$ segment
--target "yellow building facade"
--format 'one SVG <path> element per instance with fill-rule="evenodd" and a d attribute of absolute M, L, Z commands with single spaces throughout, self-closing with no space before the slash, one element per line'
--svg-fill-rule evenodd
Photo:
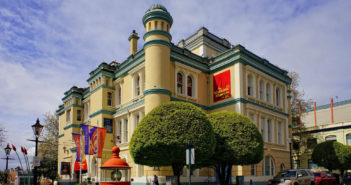
<path fill-rule="evenodd" d="M 86 177 L 91 177 L 93 181 L 99 181 L 99 168 L 111 155 L 111 147 L 117 144 L 121 149 L 120 156 L 127 161 L 132 168 L 131 173 L 133 184 L 143 184 L 150 183 L 154 174 L 158 175 L 161 183 L 165 183 L 167 176 L 172 176 L 172 171 L 170 167 L 150 167 L 135 164 L 129 153 L 128 144 L 135 128 L 143 117 L 155 107 L 165 102 L 172 101 L 182 101 L 189 102 L 199 107 L 206 113 L 226 110 L 244 114 L 254 121 L 261 132 L 265 142 L 263 161 L 256 165 L 244 166 L 233 166 L 232 176 L 245 176 L 245 181 L 263 182 L 284 168 L 290 168 L 289 131 L 289 116 L 290 108 L 289 99 L 291 91 L 289 87 L 292 80 L 287 76 L 287 71 L 283 70 L 254 54 L 241 45 L 232 45 L 226 39 L 222 39 L 211 33 L 204 27 L 186 39 L 182 40 L 176 45 L 172 43 L 172 37 L 170 33 L 173 21 L 172 17 L 165 7 L 155 3 L 145 14 L 142 19 L 145 28 L 144 43 L 142 50 L 137 51 L 138 35 L 134 30 L 128 39 L 130 43 L 130 55 L 123 63 L 114 62 L 101 64 L 91 72 L 88 81 L 90 87 L 84 88 L 73 87 L 64 94 L 63 103 L 57 111 L 59 118 L 59 156 L 58 160 L 60 179 L 68 181 L 77 179 L 73 168 L 76 156 L 76 147 L 72 138 L 72 133 L 81 133 L 81 124 L 107 128 L 107 131 L 102 158 L 98 158 L 94 155 L 81 156 L 87 161 L 87 172 L 82 175 Z M 195 183 L 215 182 L 215 175 L 212 169 L 206 169 L 195 170 L 191 180 Z M 70 165 L 70 174 L 62 174 L 60 170 L 63 162 Z M 181 181 L 188 182 L 185 169 Z"/>

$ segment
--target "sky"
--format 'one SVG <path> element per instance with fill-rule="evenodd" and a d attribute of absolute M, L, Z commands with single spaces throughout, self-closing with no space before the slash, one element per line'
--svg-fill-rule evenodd
<path fill-rule="evenodd" d="M 145 32 L 141 19 L 147 9 L 154 3 L 159 3 L 165 6 L 173 17 L 174 22 L 171 30 L 172 42 L 176 44 L 194 33 L 203 26 L 212 33 L 229 41 L 234 45 L 241 44 L 247 49 L 285 70 L 297 72 L 299 76 L 299 90 L 305 92 L 305 98 L 315 101 L 320 105 L 329 103 L 331 97 L 335 101 L 351 99 L 351 13 L 351 0 L 279 0 L 275 1 L 263 0 L 223 0 L 219 1 L 205 0 L 150 0 L 146 1 L 138 0 L 123 1 L 119 0 L 99 0 L 95 1 L 79 0 L 70 1 L 66 0 L 0 0 L 0 126 L 6 129 L 6 143 L 14 144 L 18 148 L 22 146 L 26 147 L 32 156 L 34 151 L 34 143 L 26 140 L 34 138 L 31 127 L 39 117 L 44 125 L 43 114 L 49 112 L 54 113 L 61 103 L 64 92 L 73 86 L 87 87 L 88 74 L 102 62 L 123 61 L 129 56 L 129 46 L 128 37 L 134 28 L 140 37 L 138 45 L 142 48 L 143 42 L 142 37 Z M 11 157 L 15 159 L 9 162 L 10 169 L 19 165 L 15 155 L 12 151 Z M 0 169 L 5 169 L 5 160 L 0 160 Z M 4 149 L 0 148 L 0 157 L 5 157 Z"/>

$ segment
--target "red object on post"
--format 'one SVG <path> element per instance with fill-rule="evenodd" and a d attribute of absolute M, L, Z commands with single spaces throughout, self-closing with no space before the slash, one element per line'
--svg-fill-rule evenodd
<path fill-rule="evenodd" d="M 114 146 L 112 149 L 112 157 L 105 162 L 101 167 L 101 178 L 100 185 L 129 185 L 131 184 L 130 179 L 130 168 L 131 168 L 126 161 L 120 158 L 119 155 L 120 150 L 118 146 Z"/>

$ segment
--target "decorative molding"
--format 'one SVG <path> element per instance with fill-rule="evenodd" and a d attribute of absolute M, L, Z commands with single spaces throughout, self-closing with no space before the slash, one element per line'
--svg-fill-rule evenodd
<path fill-rule="evenodd" d="M 104 84 L 102 85 L 100 85 L 100 86 L 96 88 L 91 91 L 90 91 L 89 95 L 93 94 L 95 92 L 101 88 L 105 88 L 113 90 L 115 90 L 115 87 L 111 86 L 108 86 Z"/>
<path fill-rule="evenodd" d="M 148 12 L 143 16 L 142 21 L 145 27 L 145 24 L 149 21 L 156 19 L 160 19 L 165 20 L 171 27 L 173 23 L 173 19 L 172 17 L 168 12 L 164 11 L 152 11 Z"/>
<path fill-rule="evenodd" d="M 136 34 L 132 34 L 128 37 L 128 41 L 130 41 L 132 38 L 139 39 L 139 36 L 135 35 Z"/>
<path fill-rule="evenodd" d="M 144 103 L 144 99 L 142 99 L 132 104 L 117 110 L 116 109 L 116 114 L 115 112 L 114 116 L 115 118 L 117 114 L 119 114 L 124 111 L 135 107 L 140 104 Z"/>
<path fill-rule="evenodd" d="M 153 45 L 163 45 L 169 48 L 171 48 L 171 43 L 162 39 L 152 39 L 154 40 L 150 40 L 146 42 L 145 41 L 143 48 L 145 49 L 150 46 Z"/>
<path fill-rule="evenodd" d="M 167 89 L 159 88 L 155 88 L 151 89 L 148 89 L 143 92 L 144 96 L 148 95 L 149 94 L 164 94 L 170 96 L 171 96 L 172 92 Z"/>
<path fill-rule="evenodd" d="M 80 124 L 71 124 L 67 126 L 62 129 L 66 130 L 72 127 L 75 128 L 81 128 Z"/>
<path fill-rule="evenodd" d="M 57 137 L 59 138 L 64 137 L 64 134 L 62 134 Z"/>
<path fill-rule="evenodd" d="M 148 36 L 155 35 L 162 35 L 168 38 L 170 42 L 172 39 L 172 37 L 170 33 L 166 31 L 157 29 L 158 30 L 151 30 L 145 33 L 143 37 L 144 41 L 145 41 Z"/>
<path fill-rule="evenodd" d="M 203 109 L 208 111 L 224 107 L 232 105 L 239 103 L 243 103 L 245 104 L 249 103 L 260 107 L 268 110 L 271 111 L 275 112 L 288 117 L 289 115 L 289 114 L 267 107 L 263 105 L 258 104 L 249 100 L 247 100 L 243 98 L 238 98 L 227 101 L 221 103 L 215 104 L 217 105 L 207 106 L 203 105 L 187 101 L 188 100 L 179 99 L 175 97 L 171 97 L 171 101 L 182 101 L 191 103 Z"/>
<path fill-rule="evenodd" d="M 115 111 L 105 110 L 106 109 L 102 109 L 100 110 L 95 112 L 89 115 L 89 118 L 92 118 L 100 114 L 105 114 L 112 115 L 116 112 Z"/>
<path fill-rule="evenodd" d="M 80 108 L 84 108 L 82 107 L 84 106 L 76 104 L 72 104 L 67 107 L 63 109 L 57 111 L 55 112 L 59 115 L 62 115 L 63 113 L 64 112 L 72 107 Z"/>

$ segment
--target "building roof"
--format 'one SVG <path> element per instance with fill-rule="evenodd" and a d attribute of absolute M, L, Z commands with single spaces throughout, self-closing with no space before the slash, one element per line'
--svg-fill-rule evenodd
<path fill-rule="evenodd" d="M 185 39 L 180 41 L 177 45 L 182 48 L 186 48 L 187 49 L 192 50 L 204 44 L 211 47 L 219 52 L 224 52 L 232 47 L 231 43 L 225 39 L 224 38 L 220 38 L 217 36 L 209 32 L 207 28 L 203 27 L 201 27 L 197 32 Z"/>

